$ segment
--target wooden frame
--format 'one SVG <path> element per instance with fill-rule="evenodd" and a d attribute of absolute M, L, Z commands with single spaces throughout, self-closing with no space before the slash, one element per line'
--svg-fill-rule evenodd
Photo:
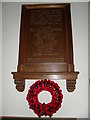
<path fill-rule="evenodd" d="M 21 25 L 20 36 L 19 55 L 19 59 L 18 63 L 17 72 L 12 72 L 13 76 L 13 79 L 15 79 L 16 89 L 20 92 L 24 91 L 25 87 L 25 79 L 29 80 L 32 79 L 52 79 L 59 80 L 66 79 L 66 86 L 68 91 L 70 92 L 74 91 L 76 82 L 77 76 L 80 72 L 74 72 L 73 55 L 72 33 L 71 24 L 70 5 L 70 4 L 66 3 L 68 4 L 45 4 L 27 5 L 23 5 L 22 8 Z M 42 46 L 40 46 L 39 40 L 41 43 L 42 41 Z M 40 47 L 45 47 L 43 51 Z M 51 53 L 49 55 L 49 53 L 51 49 Z M 45 17 L 43 18 L 43 13 Z M 56 16 L 52 18 L 52 16 Z M 37 16 L 37 18 L 34 17 Z M 47 41 L 48 38 L 48 43 Z M 41 37 L 41 41 L 40 40 Z"/>

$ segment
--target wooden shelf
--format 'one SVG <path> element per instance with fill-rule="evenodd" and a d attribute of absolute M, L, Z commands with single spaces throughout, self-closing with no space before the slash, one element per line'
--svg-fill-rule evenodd
<path fill-rule="evenodd" d="M 38 73 L 32 73 L 26 72 L 28 73 L 24 72 L 12 72 L 13 76 L 13 79 L 17 79 L 21 78 L 28 79 L 51 79 L 58 80 L 62 79 L 73 80 L 77 79 L 77 74 L 78 76 L 79 72 L 64 72 L 58 73 L 54 72 L 50 73 L 52 72 L 48 73 L 50 72 L 44 73 L 45 72 L 41 73 L 42 72 Z"/>
<path fill-rule="evenodd" d="M 76 82 L 77 76 L 79 73 L 80 72 L 68 72 L 56 73 L 52 72 L 54 73 L 32 73 L 18 72 L 12 72 L 13 76 L 13 79 L 15 79 L 14 83 L 16 84 L 16 89 L 20 92 L 24 91 L 25 87 L 25 79 L 29 79 L 28 80 L 32 79 L 36 80 L 34 79 L 46 79 L 61 80 L 65 80 L 66 78 L 66 87 L 68 91 L 69 92 L 70 92 L 74 91 Z"/>

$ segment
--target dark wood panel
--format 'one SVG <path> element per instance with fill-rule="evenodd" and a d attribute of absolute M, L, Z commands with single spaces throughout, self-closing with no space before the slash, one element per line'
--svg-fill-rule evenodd
<path fill-rule="evenodd" d="M 75 118 L 35 118 L 31 117 L 33 118 L 23 117 L 3 117 L 2 120 L 78 120 Z"/>

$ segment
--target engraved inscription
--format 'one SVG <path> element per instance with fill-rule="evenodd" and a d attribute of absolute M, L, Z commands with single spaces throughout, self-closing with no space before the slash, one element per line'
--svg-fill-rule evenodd
<path fill-rule="evenodd" d="M 60 24 L 60 23 L 62 19 L 62 10 L 60 9 L 46 9 L 42 10 L 38 9 L 36 10 L 30 10 L 29 16 L 28 20 L 29 18 L 29 22 L 30 26 L 32 25 L 36 26 L 34 25 L 41 25 L 39 26 L 44 25 L 46 26 L 47 25 L 53 25 L 51 24 L 56 25 Z"/>
<path fill-rule="evenodd" d="M 57 56 L 58 55 L 58 51 L 54 51 L 56 50 L 54 49 L 58 41 L 56 31 L 55 33 L 55 29 L 54 29 L 49 30 L 48 28 L 46 32 L 45 29 L 43 29 L 40 31 L 39 29 L 35 35 L 35 38 L 37 38 L 33 40 L 33 44 L 37 50 L 36 52 L 34 49 L 34 56 L 39 56 L 37 55 L 41 56 L 40 55 L 46 56 L 45 55 L 49 56 L 54 55 L 52 56 L 56 55 Z M 42 35 L 43 33 L 43 37 Z M 52 35 L 53 33 L 53 37 Z M 39 37 L 40 36 L 42 37 Z"/>
<path fill-rule="evenodd" d="M 27 62 L 39 62 L 37 61 L 42 62 L 42 61 L 45 62 L 63 62 L 64 60 L 64 58 L 52 58 L 54 59 L 50 58 L 36 58 L 38 59 L 34 58 L 29 58 L 28 57 Z"/>
<path fill-rule="evenodd" d="M 56 57 L 56 62 L 61 61 L 63 62 L 64 60 L 64 54 L 62 54 L 64 50 L 64 47 L 63 49 L 62 44 L 64 44 L 64 39 L 63 35 L 64 31 L 63 22 L 64 18 L 63 17 L 63 13 L 62 9 L 41 9 L 43 10 L 37 9 L 32 9 L 34 10 L 30 10 L 28 14 L 28 28 L 29 36 L 27 42 L 28 42 L 28 46 L 27 48 L 29 52 L 27 54 L 28 58 L 27 56 L 28 61 L 33 62 L 31 61 L 35 62 L 42 61 L 42 62 L 55 61 L 54 57 L 55 59 Z M 59 45 L 60 45 L 60 47 L 56 47 Z M 33 59 L 36 58 L 37 58 L 37 60 Z"/>

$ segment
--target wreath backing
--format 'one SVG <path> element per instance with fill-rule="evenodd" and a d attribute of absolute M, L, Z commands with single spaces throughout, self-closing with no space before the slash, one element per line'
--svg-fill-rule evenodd
<path fill-rule="evenodd" d="M 45 115 L 46 117 L 47 115 L 51 117 L 55 112 L 56 114 L 56 110 L 57 112 L 61 106 L 63 95 L 62 96 L 62 91 L 58 85 L 58 84 L 53 81 L 45 79 L 44 80 L 40 80 L 36 81 L 32 86 L 31 84 L 29 91 L 28 89 L 28 93 L 26 99 L 28 102 L 30 110 L 31 108 L 35 113 L 36 114 L 40 117 Z M 38 98 L 38 94 L 44 90 L 45 91 L 46 91 L 50 92 L 52 96 L 52 98 L 51 102 L 47 103 L 47 104 L 39 102 Z"/>

